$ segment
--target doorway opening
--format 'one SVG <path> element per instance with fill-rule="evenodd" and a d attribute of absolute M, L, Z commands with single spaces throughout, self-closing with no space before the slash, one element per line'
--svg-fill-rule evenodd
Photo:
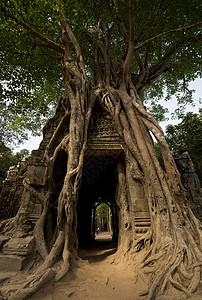
<path fill-rule="evenodd" d="M 84 161 L 82 182 L 79 194 L 77 208 L 77 232 L 79 244 L 80 246 L 90 248 L 94 246 L 110 247 L 109 244 L 112 243 L 116 244 L 118 237 L 118 216 L 115 198 L 117 183 L 117 170 L 115 157 L 110 156 L 86 156 Z M 98 233 L 95 229 L 99 229 Z"/>
<path fill-rule="evenodd" d="M 118 217 L 115 199 L 115 195 L 117 183 L 117 179 L 116 160 L 111 156 L 86 156 L 84 161 L 82 182 L 79 194 L 77 209 L 77 231 L 79 243 L 81 243 L 94 240 L 96 236 L 96 228 L 99 228 L 99 234 L 102 232 L 109 232 L 112 236 L 113 240 L 117 240 L 118 234 Z"/>

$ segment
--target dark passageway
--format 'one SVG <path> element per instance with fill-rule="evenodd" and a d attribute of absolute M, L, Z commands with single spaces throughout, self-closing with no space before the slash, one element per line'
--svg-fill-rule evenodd
<path fill-rule="evenodd" d="M 117 240 L 118 232 L 118 218 L 116 205 L 115 200 L 115 195 L 117 183 L 116 162 L 114 158 L 110 156 L 85 156 L 82 183 L 79 195 L 77 209 L 77 223 L 78 221 L 77 230 L 78 238 L 80 247 L 89 247 L 89 249 L 93 247 L 111 247 L 110 242 L 111 244 Z M 108 235 L 108 239 L 100 240 L 99 237 L 101 237 L 102 232 L 100 231 L 99 235 L 96 238 L 95 230 L 97 226 L 98 222 L 96 212 L 97 208 L 103 203 L 110 208 L 111 214 L 111 235 L 112 236 Z M 107 228 L 107 224 L 103 224 L 103 228 L 99 228 L 105 231 Z M 114 244 L 112 247 L 116 246 Z"/>

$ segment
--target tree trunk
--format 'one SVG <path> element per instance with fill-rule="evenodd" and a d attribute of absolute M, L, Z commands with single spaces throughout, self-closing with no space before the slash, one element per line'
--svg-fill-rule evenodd
<path fill-rule="evenodd" d="M 156 294 L 164 294 L 166 288 L 171 285 L 189 295 L 195 291 L 199 283 L 200 277 L 200 267 L 202 260 L 201 245 L 201 232 L 199 228 L 198 220 L 194 216 L 190 209 L 186 198 L 184 189 L 180 182 L 180 177 L 171 154 L 168 148 L 162 131 L 151 115 L 148 114 L 141 103 L 134 87 L 130 86 L 130 95 L 124 87 L 113 92 L 110 86 L 109 92 L 108 101 L 115 105 L 115 98 L 118 98 L 124 108 L 119 114 L 120 118 L 117 122 L 120 130 L 130 154 L 128 158 L 134 166 L 135 171 L 134 178 L 138 179 L 142 182 L 148 202 L 151 218 L 151 230 L 139 240 L 135 241 L 129 233 L 128 240 L 126 235 L 121 234 L 128 243 L 120 241 L 119 250 L 121 245 L 127 245 L 123 252 L 128 251 L 139 251 L 143 245 L 149 242 L 150 246 L 144 258 L 138 268 L 142 269 L 145 273 L 152 273 L 151 280 L 148 289 L 148 299 L 154 299 Z M 165 172 L 160 166 L 155 154 L 152 140 L 148 131 L 151 131 L 157 139 L 161 149 L 164 161 Z M 183 277 L 190 283 L 183 286 Z M 107 107 L 113 116 L 113 111 L 108 103 Z M 129 228 L 133 226 L 132 221 L 127 222 Z M 191 270 L 192 275 L 188 275 L 186 270 Z M 129 214 L 129 220 L 133 220 Z M 119 202 L 123 205 L 123 200 Z"/>

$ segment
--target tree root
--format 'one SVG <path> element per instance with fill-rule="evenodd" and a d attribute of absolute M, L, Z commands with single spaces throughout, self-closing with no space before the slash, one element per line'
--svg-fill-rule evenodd
<path fill-rule="evenodd" d="M 195 267 L 194 270 L 194 274 L 190 283 L 189 288 L 188 286 L 188 290 L 191 294 L 194 293 L 197 289 L 198 285 L 200 281 L 200 267 L 198 266 L 199 267 Z"/>
<path fill-rule="evenodd" d="M 67 260 L 65 263 L 63 263 L 62 269 L 57 273 L 55 277 L 55 281 L 58 281 L 64 277 L 69 271 L 70 267 L 70 264 Z"/>
<path fill-rule="evenodd" d="M 70 251 L 68 245 L 69 242 L 68 237 L 68 227 L 66 223 L 65 230 L 65 241 L 63 251 L 62 257 L 63 259 L 63 263 L 62 268 L 56 275 L 55 280 L 58 281 L 64 277 L 68 272 L 70 267 Z"/>
<path fill-rule="evenodd" d="M 155 299 L 156 295 L 164 295 L 166 289 L 169 283 L 175 288 L 185 294 L 185 295 L 190 297 L 196 291 L 200 281 L 200 265 L 189 265 L 187 262 L 190 262 L 190 257 L 188 261 L 186 258 L 188 252 L 184 249 L 177 249 L 176 248 L 174 252 L 171 244 L 167 250 L 164 246 L 164 251 L 160 251 L 159 253 L 151 254 L 151 257 L 147 258 L 146 260 L 142 259 L 142 263 L 139 262 L 136 268 L 136 274 L 140 275 L 140 270 L 142 270 L 144 274 L 151 274 L 150 281 L 148 288 L 148 294 L 146 291 L 143 295 L 147 295 L 147 300 L 151 300 Z M 179 279 L 181 274 L 186 281 L 185 282 L 189 281 L 189 284 L 183 284 L 183 280 Z M 152 270 L 147 270 L 149 266 Z M 197 257 L 193 257 L 194 261 Z M 187 263 L 185 267 L 185 262 Z"/>
<path fill-rule="evenodd" d="M 181 290 L 185 295 L 190 297 L 191 295 L 191 294 L 187 289 L 183 287 L 184 286 L 175 280 L 170 276 L 169 280 L 173 286 L 179 290 Z"/>
<path fill-rule="evenodd" d="M 48 268 L 52 267 L 53 265 L 57 260 L 59 256 L 60 255 L 63 248 L 64 240 L 64 232 L 62 231 L 60 231 L 56 240 L 51 250 L 46 259 L 43 263 L 39 269 L 39 272 L 41 272 L 47 269 Z"/>
<path fill-rule="evenodd" d="M 151 241 L 152 233 L 150 228 L 149 230 L 138 239 L 136 241 L 135 240 L 133 245 L 132 247 L 133 251 L 132 249 L 132 253 L 137 253 L 135 252 L 141 251 L 139 250 L 143 247 L 141 246 L 146 246 L 146 243 L 149 241 Z"/>
<path fill-rule="evenodd" d="M 60 231 L 56 240 L 50 252 L 43 263 L 42 264 L 34 273 L 34 274 L 30 275 L 21 288 L 19 289 L 10 296 L 7 298 L 10 300 L 21 300 L 25 299 L 30 296 L 38 290 L 46 283 L 55 277 L 56 274 L 51 268 L 57 260 L 63 248 L 64 240 L 64 231 Z"/>
<path fill-rule="evenodd" d="M 44 230 L 43 226 L 46 218 L 48 209 L 47 206 L 45 206 L 41 215 L 41 216 L 35 225 L 34 229 L 33 234 L 35 238 L 36 244 L 36 249 L 42 258 L 45 260 L 48 255 L 48 253 L 45 242 L 44 234 Z"/>
<path fill-rule="evenodd" d="M 41 272 L 31 276 L 31 278 L 26 281 L 22 288 L 18 289 L 15 293 L 8 297 L 8 300 L 21 300 L 26 299 L 33 294 L 45 284 L 51 280 L 55 277 L 55 272 L 49 268 L 44 272 L 42 274 Z"/>
<path fill-rule="evenodd" d="M 3 220 L 0 224 L 0 230 L 1 234 L 4 234 L 8 232 L 12 227 L 12 225 L 15 221 L 15 217 L 5 220 Z"/>

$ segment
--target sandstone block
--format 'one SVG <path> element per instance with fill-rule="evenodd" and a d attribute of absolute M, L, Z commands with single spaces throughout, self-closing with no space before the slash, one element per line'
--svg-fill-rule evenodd
<path fill-rule="evenodd" d="M 23 257 L 15 255 L 0 255 L 0 271 L 7 271 L 9 272 L 14 271 L 18 271 L 22 270 L 25 266 L 27 262 L 28 258 L 27 257 Z"/>
<path fill-rule="evenodd" d="M 27 236 L 29 237 L 21 238 L 11 238 L 3 247 L 3 254 L 12 255 L 26 256 L 33 252 L 35 244 L 33 236 Z"/>
<path fill-rule="evenodd" d="M 43 165 L 29 165 L 27 171 L 26 178 L 29 178 L 29 184 L 40 185 L 42 186 L 46 184 L 46 177 L 47 167 Z"/>

